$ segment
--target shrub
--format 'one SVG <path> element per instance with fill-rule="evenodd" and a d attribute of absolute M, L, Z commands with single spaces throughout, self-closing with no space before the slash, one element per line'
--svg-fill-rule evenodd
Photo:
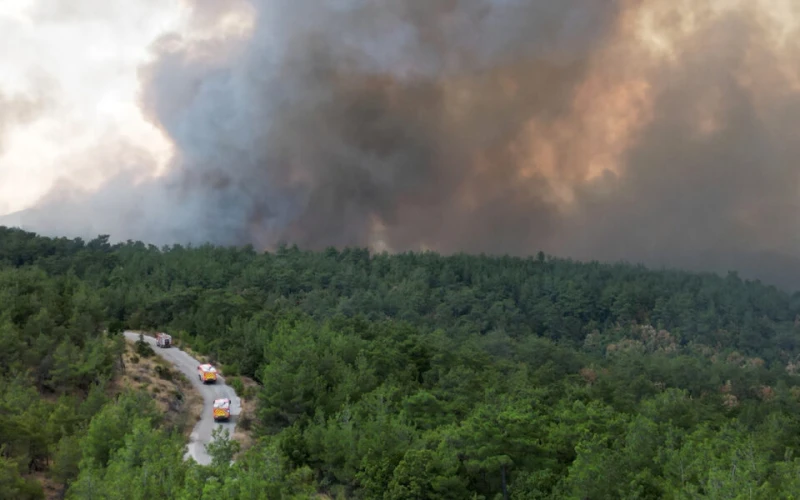
<path fill-rule="evenodd" d="M 159 378 L 170 381 L 173 380 L 172 372 L 169 368 L 159 365 L 155 367 L 155 371 Z"/>
<path fill-rule="evenodd" d="M 155 352 L 149 344 L 144 340 L 144 337 L 141 333 L 139 339 L 136 343 L 136 353 L 140 356 L 144 358 L 148 358 L 154 356 Z"/>
<path fill-rule="evenodd" d="M 243 397 L 244 389 L 244 385 L 239 377 L 232 377 L 228 379 L 228 383 L 236 392 L 240 397 Z"/>

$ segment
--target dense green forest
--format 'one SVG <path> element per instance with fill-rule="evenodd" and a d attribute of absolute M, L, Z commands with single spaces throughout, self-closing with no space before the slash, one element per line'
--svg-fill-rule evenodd
<path fill-rule="evenodd" d="M 539 254 L 528 259 L 430 253 L 372 254 L 362 249 L 307 251 L 285 246 L 270 254 L 246 248 L 154 246 L 138 242 L 111 245 L 105 235 L 92 240 L 41 237 L 18 229 L 0 228 L 0 415 L 0 498 L 39 498 L 34 475 L 41 472 L 65 485 L 67 498 L 286 499 L 314 498 L 319 493 L 346 499 L 441 499 L 800 498 L 800 387 L 800 296 L 737 277 L 649 269 L 626 264 L 581 263 Z M 181 431 L 166 424 L 146 395 L 132 391 L 109 397 L 103 387 L 118 373 L 123 329 L 163 330 L 222 365 L 225 375 L 247 375 L 260 383 L 254 445 L 231 465 L 235 444 L 221 439 L 210 467 L 184 461 Z"/>

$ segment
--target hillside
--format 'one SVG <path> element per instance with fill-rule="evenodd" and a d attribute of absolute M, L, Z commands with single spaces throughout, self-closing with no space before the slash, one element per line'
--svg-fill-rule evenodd
<path fill-rule="evenodd" d="M 44 462 L 80 449 L 65 473 L 62 466 L 38 467 L 70 482 L 69 498 L 83 498 L 91 488 L 112 498 L 312 498 L 319 492 L 334 498 L 540 498 L 735 498 L 780 498 L 800 488 L 800 463 L 793 456 L 800 448 L 800 296 L 737 277 L 569 261 L 540 254 L 529 259 L 425 253 L 371 255 L 361 248 L 310 252 L 284 246 L 274 253 L 260 253 L 251 248 L 157 247 L 138 242 L 110 246 L 105 236 L 90 241 L 44 238 L 21 230 L 0 228 L 0 362 L 11 369 L 4 376 L 5 406 L 32 408 L 20 422 L 50 423 L 53 412 L 32 410 L 63 393 L 86 393 L 69 404 L 91 406 L 79 412 L 83 427 L 56 424 L 44 442 L 4 450 L 0 487 L 23 489 L 34 455 Z M 114 401 L 92 403 L 99 381 L 117 376 L 121 329 L 170 331 L 182 344 L 220 364 L 226 374 L 253 377 L 258 383 L 256 417 L 246 423 L 259 439 L 230 466 L 235 446 L 216 451 L 218 459 L 208 468 L 181 462 L 183 435 L 131 392 Z M 125 422 L 99 452 L 90 443 L 113 415 Z M 0 438 L 19 434 L 19 424 L 1 423 Z M 154 413 L 127 413 L 139 403 Z"/>
<path fill-rule="evenodd" d="M 16 269 L 3 266 L 0 273 L 0 368 L 0 461 L 0 498 L 16 499 L 61 498 L 64 491 L 77 477 L 79 472 L 106 465 L 115 451 L 126 443 L 136 428 L 141 434 L 156 426 L 163 431 L 154 437 L 173 436 L 172 447 L 179 447 L 197 414 L 196 395 L 186 379 L 149 353 L 126 343 L 121 336 L 105 334 L 98 296 L 75 279 L 63 276 L 51 277 L 32 269 Z"/>

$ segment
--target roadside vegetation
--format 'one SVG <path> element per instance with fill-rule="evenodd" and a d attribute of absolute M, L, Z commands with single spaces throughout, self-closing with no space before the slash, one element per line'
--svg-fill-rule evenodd
<path fill-rule="evenodd" d="M 156 247 L 139 242 L 111 245 L 104 236 L 90 241 L 45 238 L 18 230 L 0 228 L 0 362 L 3 366 L 0 413 L 12 416 L 0 422 L 0 498 L 37 498 L 38 473 L 68 487 L 67 498 L 317 498 L 346 499 L 729 498 L 791 498 L 800 488 L 800 297 L 731 274 L 722 276 L 563 260 L 541 254 L 527 259 L 427 253 L 372 255 L 361 249 L 306 251 L 287 246 L 266 254 L 247 247 Z M 185 423 L 170 421 L 158 405 L 172 401 L 150 358 L 125 347 L 122 329 L 168 331 L 181 345 L 220 365 L 248 406 L 248 442 L 221 440 L 208 468 L 183 461 Z M 149 385 L 133 378 L 132 356 L 153 364 Z M 120 380 L 123 365 L 131 382 L 110 392 L 111 380 Z"/>

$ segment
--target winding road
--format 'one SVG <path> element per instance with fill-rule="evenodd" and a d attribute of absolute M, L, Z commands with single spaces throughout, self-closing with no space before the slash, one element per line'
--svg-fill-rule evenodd
<path fill-rule="evenodd" d="M 177 347 L 163 348 L 157 347 L 155 338 L 144 334 L 144 339 L 151 344 L 156 354 L 173 364 L 179 371 L 185 374 L 204 399 L 204 406 L 201 418 L 193 428 L 188 445 L 188 451 L 185 458 L 191 457 L 200 464 L 207 465 L 211 463 L 211 459 L 204 446 L 212 441 L 212 430 L 216 427 L 227 428 L 232 438 L 236 423 L 241 410 L 240 400 L 233 388 L 225 384 L 224 378 L 219 373 L 216 384 L 203 384 L 197 377 L 197 366 L 201 363 Z M 226 397 L 231 399 L 231 418 L 229 422 L 214 422 L 212 414 L 213 400 Z M 136 342 L 139 338 L 139 333 L 125 330 L 124 334 L 127 341 Z"/>

